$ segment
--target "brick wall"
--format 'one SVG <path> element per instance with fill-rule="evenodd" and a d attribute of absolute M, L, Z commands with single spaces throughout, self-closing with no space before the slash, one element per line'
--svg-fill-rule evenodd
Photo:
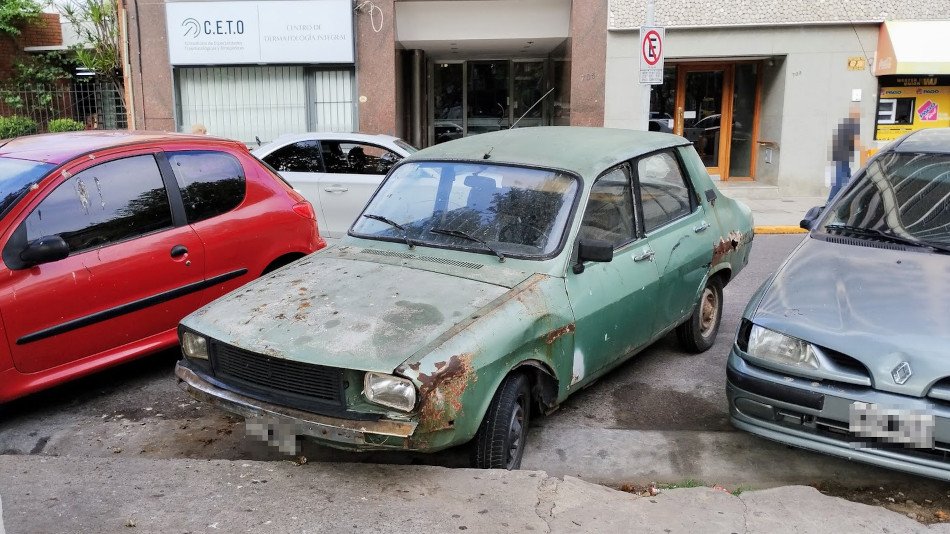
<path fill-rule="evenodd" d="M 23 54 L 23 47 L 40 46 L 57 46 L 62 44 L 62 34 L 59 14 L 42 13 L 36 22 L 22 29 L 20 35 L 15 38 L 7 37 L 0 37 L 0 80 L 5 80 L 11 73 L 13 64 L 17 56 Z"/>

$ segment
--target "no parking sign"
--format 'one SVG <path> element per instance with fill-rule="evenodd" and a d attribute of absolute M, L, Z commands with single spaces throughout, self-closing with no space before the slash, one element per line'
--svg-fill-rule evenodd
<path fill-rule="evenodd" d="M 661 27 L 654 27 L 644 26 L 640 28 L 640 63 L 639 84 L 656 85 L 663 83 L 663 70 L 664 64 L 663 45 L 665 37 L 665 28 Z"/>

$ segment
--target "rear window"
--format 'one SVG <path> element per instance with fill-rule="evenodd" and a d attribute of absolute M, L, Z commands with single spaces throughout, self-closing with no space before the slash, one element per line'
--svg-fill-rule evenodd
<path fill-rule="evenodd" d="M 246 181 L 243 169 L 238 159 L 229 154 L 215 151 L 183 151 L 168 153 L 168 158 L 180 188 L 188 223 L 195 223 L 227 212 L 238 206 L 245 197 Z"/>
<path fill-rule="evenodd" d="M 53 164 L 43 163 L 12 158 L 0 158 L 0 217 L 5 216 L 10 210 L 30 189 L 36 183 L 55 167 Z"/>

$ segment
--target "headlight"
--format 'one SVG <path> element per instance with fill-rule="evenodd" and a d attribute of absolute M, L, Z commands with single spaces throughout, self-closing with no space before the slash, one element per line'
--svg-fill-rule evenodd
<path fill-rule="evenodd" d="M 820 367 L 814 347 L 810 344 L 800 339 L 785 335 L 753 324 L 750 329 L 747 350 L 749 355 L 777 363 L 816 370 Z"/>
<path fill-rule="evenodd" d="M 364 397 L 370 402 L 408 412 L 414 408 L 416 400 L 416 391 L 413 383 L 409 380 L 391 375 L 372 372 L 366 372 L 364 379 Z"/>
<path fill-rule="evenodd" d="M 183 352 L 185 356 L 191 359 L 197 359 L 208 360 L 209 358 L 206 338 L 192 332 L 186 331 L 182 334 L 181 343 Z"/>

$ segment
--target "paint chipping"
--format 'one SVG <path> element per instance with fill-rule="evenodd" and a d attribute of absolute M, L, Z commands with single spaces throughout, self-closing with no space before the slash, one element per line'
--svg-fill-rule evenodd
<path fill-rule="evenodd" d="M 557 339 L 567 334 L 572 334 L 575 330 L 575 323 L 571 323 L 564 326 L 554 330 L 545 335 L 545 343 L 549 345 L 553 344 Z"/>
<path fill-rule="evenodd" d="M 420 433 L 436 431 L 452 427 L 462 410 L 462 403 L 461 398 L 468 386 L 477 379 L 472 364 L 472 354 L 453 355 L 448 362 L 440 362 L 434 365 L 435 369 L 431 374 L 420 373 L 418 377 L 421 402 L 419 413 L 419 429 Z"/>

